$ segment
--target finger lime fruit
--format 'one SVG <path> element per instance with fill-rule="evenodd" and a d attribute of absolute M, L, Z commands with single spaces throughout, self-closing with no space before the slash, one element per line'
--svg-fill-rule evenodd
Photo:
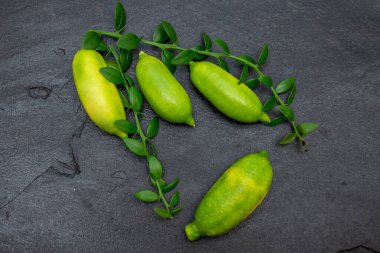
<path fill-rule="evenodd" d="M 114 134 L 122 138 L 127 137 L 127 135 L 114 126 L 114 121 L 126 119 L 125 113 L 120 96 L 114 84 L 109 81 L 100 73 L 100 69 L 107 66 L 102 56 L 97 52 L 93 50 L 88 50 L 80 49 L 74 57 L 72 65 L 75 84 L 81 102 L 85 110 L 93 122 L 101 129 L 110 134 Z"/>
<path fill-rule="evenodd" d="M 191 79 L 196 88 L 219 110 L 227 116 L 237 121 L 245 123 L 252 123 L 257 121 L 270 122 L 270 118 L 266 113 L 262 111 L 262 103 L 253 91 L 244 84 L 238 84 L 238 79 L 220 67 L 208 61 L 203 61 L 199 62 L 190 62 L 190 71 Z"/>
<path fill-rule="evenodd" d="M 139 55 L 139 59 L 136 68 L 136 76 L 142 92 L 154 111 L 161 117 L 166 120 L 173 123 L 183 123 L 194 126 L 194 120 L 192 116 L 192 108 L 190 98 L 184 89 L 167 68 L 160 60 L 141 51 Z"/>
<path fill-rule="evenodd" d="M 272 183 L 272 168 L 269 160 L 267 151 L 261 151 L 261 152 L 250 154 L 243 157 L 236 162 L 229 168 L 223 174 L 206 194 L 200 203 L 195 213 L 195 217 L 194 221 L 186 226 L 185 231 L 189 240 L 195 240 L 202 236 L 214 236 L 223 234 L 233 229 L 248 216 L 252 213 L 265 197 Z"/>

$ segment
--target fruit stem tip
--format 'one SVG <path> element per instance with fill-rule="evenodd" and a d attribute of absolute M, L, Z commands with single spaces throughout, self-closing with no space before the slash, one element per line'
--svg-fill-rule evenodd
<path fill-rule="evenodd" d="M 190 223 L 192 224 L 188 224 L 185 228 L 185 231 L 187 236 L 190 241 L 192 241 L 197 240 L 200 236 L 200 234 L 197 227 L 194 223 Z"/>

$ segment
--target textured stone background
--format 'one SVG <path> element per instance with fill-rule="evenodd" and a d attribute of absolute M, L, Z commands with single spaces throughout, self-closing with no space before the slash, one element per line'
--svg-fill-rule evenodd
<path fill-rule="evenodd" d="M 149 187 L 145 162 L 126 151 L 121 141 L 98 130 L 86 117 L 80 106 L 72 79 L 71 62 L 85 32 L 89 28 L 112 29 L 114 1 L 89 0 L 71 1 L 45 0 L 3 0 L 0 8 L 0 252 L 338 252 L 380 252 L 380 176 L 379 166 L 380 82 L 380 2 L 375 0 L 347 1 L 266 0 L 262 1 L 124 1 L 128 14 L 129 31 L 148 37 L 161 18 L 173 23 L 184 46 L 190 46 L 198 42 L 200 33 L 206 30 L 211 36 L 224 38 L 237 53 L 257 54 L 264 43 L 270 46 L 270 59 L 264 70 L 277 81 L 290 76 L 297 76 L 298 93 L 293 107 L 299 120 L 320 122 L 320 129 L 308 137 L 311 151 L 302 154 L 296 144 L 284 147 L 275 144 L 290 128 L 286 125 L 275 128 L 267 128 L 259 124 L 243 125 L 229 120 L 213 108 L 190 84 L 187 67 L 180 67 L 176 75 L 192 98 L 196 128 L 176 126 L 163 122 L 156 143 L 169 180 L 179 177 L 184 211 L 172 221 L 162 221 L 151 212 L 153 206 L 136 201 L 131 195 L 136 191 Z M 269 195 L 253 215 L 230 234 L 216 238 L 190 243 L 185 238 L 183 228 L 192 218 L 196 207 L 202 196 L 227 167 L 242 155 L 262 149 L 269 150 L 274 169 L 274 182 Z M 258 95 L 264 100 L 270 93 L 260 88 Z M 148 53 L 159 53 L 148 47 L 143 47 Z M 148 120 L 153 113 L 145 106 Z"/>

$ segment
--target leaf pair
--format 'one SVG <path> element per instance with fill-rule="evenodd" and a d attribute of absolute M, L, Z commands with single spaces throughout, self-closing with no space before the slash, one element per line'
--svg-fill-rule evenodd
<path fill-rule="evenodd" d="M 297 126 L 297 128 L 302 135 L 303 136 L 307 135 L 307 134 L 312 132 L 318 128 L 318 124 L 310 122 L 305 122 L 307 123 L 303 123 Z M 297 136 L 297 134 L 293 132 L 291 133 L 289 133 L 282 138 L 279 143 L 279 144 L 283 145 L 293 143 Z"/>
<path fill-rule="evenodd" d="M 173 27 L 169 22 L 162 20 L 161 20 L 159 25 L 156 26 L 153 36 L 153 41 L 159 43 L 165 43 L 169 41 L 173 44 L 176 44 L 177 42 L 177 37 L 176 32 Z"/>

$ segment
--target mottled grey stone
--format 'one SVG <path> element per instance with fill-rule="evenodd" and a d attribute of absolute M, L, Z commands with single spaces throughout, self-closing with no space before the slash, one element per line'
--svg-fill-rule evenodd
<path fill-rule="evenodd" d="M 165 169 L 165 177 L 171 181 L 178 177 L 184 211 L 172 221 L 161 220 L 153 214 L 151 205 L 138 202 L 131 196 L 134 192 L 149 187 L 145 161 L 127 152 L 121 141 L 98 130 L 81 109 L 72 79 L 71 64 L 73 56 L 80 46 L 82 36 L 89 28 L 112 29 L 114 1 L 88 0 L 69 1 L 47 0 L 2 0 L 0 11 L 0 252 L 338 252 L 371 252 L 368 248 L 380 251 L 380 130 L 380 2 L 375 0 L 349 1 L 316 0 L 210 1 L 124 1 L 128 14 L 128 30 L 148 38 L 159 20 L 164 19 L 174 24 L 182 45 L 191 46 L 198 42 L 202 31 L 226 40 L 237 54 L 248 53 L 257 56 L 263 44 L 269 44 L 271 58 L 263 70 L 277 81 L 292 76 L 297 76 L 298 92 L 293 107 L 299 121 L 317 121 L 321 127 L 306 139 L 310 144 L 310 151 L 302 154 L 296 144 L 284 147 L 275 144 L 290 128 L 286 125 L 270 128 L 257 124 L 243 125 L 229 120 L 212 107 L 191 85 L 187 67 L 179 67 L 176 76 L 192 98 L 196 127 L 176 126 L 162 121 L 160 133 L 155 140 Z M 183 229 L 192 219 L 196 206 L 206 191 L 228 166 L 245 154 L 263 149 L 269 150 L 274 170 L 274 180 L 270 193 L 259 208 L 234 231 L 224 236 L 192 242 L 187 241 Z M 259 89 L 258 94 L 263 100 L 270 95 L 265 89 Z M 145 119 L 151 118 L 154 114 L 145 106 Z M 151 47 L 143 46 L 144 51 L 158 55 Z M 239 73 L 235 65 L 232 72 Z"/>

